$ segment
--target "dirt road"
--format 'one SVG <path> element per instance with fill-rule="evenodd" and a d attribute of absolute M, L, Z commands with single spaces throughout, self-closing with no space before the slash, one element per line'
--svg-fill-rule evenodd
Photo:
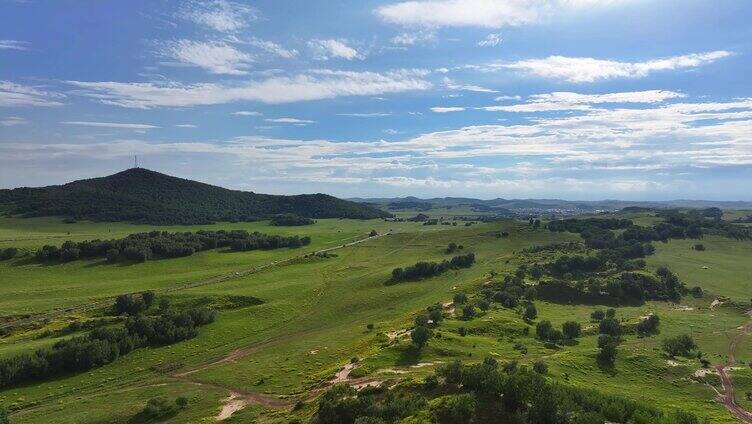
<path fill-rule="evenodd" d="M 718 396 L 717 400 L 724 405 L 729 412 L 742 423 L 748 424 L 752 424 L 752 413 L 748 412 L 735 402 L 733 384 L 728 372 L 735 363 L 735 355 L 736 349 L 742 338 L 749 334 L 752 329 L 752 322 L 747 322 L 730 341 L 727 356 L 727 361 L 725 365 L 715 366 L 720 377 L 723 388 L 723 393 Z"/>

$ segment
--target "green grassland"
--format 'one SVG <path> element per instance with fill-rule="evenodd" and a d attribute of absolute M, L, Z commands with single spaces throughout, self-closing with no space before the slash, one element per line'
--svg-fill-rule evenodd
<path fill-rule="evenodd" d="M 413 317 L 432 303 L 450 301 L 456 292 L 475 293 L 496 274 L 512 273 L 522 259 L 518 252 L 529 246 L 580 240 L 578 235 L 530 228 L 526 222 L 504 221 L 467 226 L 424 226 L 418 223 L 332 219 L 301 227 L 273 227 L 264 222 L 165 227 L 159 230 L 243 229 L 274 234 L 312 236 L 312 245 L 299 249 L 241 252 L 205 251 L 186 258 L 157 260 L 139 264 L 106 264 L 101 260 L 84 260 L 45 266 L 23 257 L 0 263 L 0 319 L 72 307 L 126 293 L 153 290 L 178 305 L 208 304 L 219 311 L 216 321 L 202 328 L 198 337 L 169 346 L 136 350 L 111 364 L 86 372 L 0 392 L 0 404 L 10 408 L 12 423 L 141 423 L 138 413 L 149 398 L 160 395 L 189 397 L 189 406 L 167 422 L 212 422 L 231 390 L 287 404 L 279 407 L 250 404 L 224 422 L 289 422 L 292 417 L 307 420 L 315 411 L 314 395 L 353 357 L 359 358 L 358 374 L 378 380 L 419 381 L 441 364 L 457 359 L 472 363 L 491 355 L 501 361 L 517 360 L 526 365 L 542 358 L 550 367 L 549 377 L 563 383 L 628 397 L 660 408 L 688 410 L 715 423 L 735 423 L 724 407 L 714 401 L 713 378 L 693 378 L 700 365 L 696 359 L 667 360 L 660 347 L 664 337 L 690 332 L 713 365 L 725 364 L 729 340 L 749 318 L 735 302 L 711 307 L 713 300 L 722 296 L 746 305 L 752 295 L 752 242 L 713 237 L 702 239 L 706 251 L 691 250 L 692 242 L 685 239 L 656 244 L 656 254 L 648 258 L 648 267 L 669 266 L 689 286 L 701 286 L 706 294 L 699 300 L 686 295 L 680 304 L 649 302 L 641 306 L 618 308 L 617 318 L 632 324 L 651 312 L 661 316 L 660 334 L 648 337 L 626 336 L 613 369 L 600 369 L 595 360 L 597 335 L 589 318 L 594 306 L 556 304 L 537 301 L 538 320 L 547 319 L 557 326 L 570 319 L 583 323 L 584 334 L 575 345 L 549 349 L 534 338 L 534 324 L 529 328 L 516 311 L 495 306 L 468 322 L 453 317 L 444 321 L 419 356 L 409 349 L 409 337 L 390 343 L 384 333 L 411 328 Z M 0 247 L 14 246 L 31 251 L 43 245 L 98 238 L 115 238 L 155 228 L 116 223 L 65 223 L 53 218 L 16 219 L 0 217 Z M 0 337 L 0 359 L 51 345 L 62 336 L 55 332 L 72 320 L 89 320 L 103 313 L 99 310 L 65 314 Z M 453 241 L 478 258 L 470 269 L 454 270 L 427 280 L 385 286 L 392 269 L 424 260 L 438 261 L 451 258 L 444 250 Z M 746 363 L 752 361 L 752 345 L 744 338 L 735 355 L 741 368 L 732 373 L 739 403 L 750 408 L 744 392 L 752 389 L 752 373 Z M 244 276 L 234 273 L 364 238 L 373 229 L 387 235 L 333 251 L 333 257 L 307 257 L 269 267 Z M 230 279 L 193 287 L 184 285 L 226 275 Z M 655 222 L 648 214 L 633 217 L 642 226 Z M 237 299 L 261 298 L 262 304 L 247 304 Z M 467 337 L 458 336 L 458 327 L 467 327 Z M 495 237 L 501 230 L 511 233 L 507 238 Z M 301 399 L 305 404 L 293 411 L 292 405 Z M 525 345 L 526 354 L 514 345 Z"/>

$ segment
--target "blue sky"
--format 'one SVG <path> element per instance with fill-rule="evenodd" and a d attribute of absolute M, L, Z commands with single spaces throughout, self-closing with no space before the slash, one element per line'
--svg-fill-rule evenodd
<path fill-rule="evenodd" d="M 344 197 L 424 196 L 539 197 L 574 199 L 752 199 L 752 25 L 752 2 L 741 0 L 523 0 L 305 1 L 176 1 L 0 0 L 0 187 L 37 186 L 103 175 L 130 167 L 136 154 L 144 167 L 231 188 L 271 193 L 325 192 Z"/>

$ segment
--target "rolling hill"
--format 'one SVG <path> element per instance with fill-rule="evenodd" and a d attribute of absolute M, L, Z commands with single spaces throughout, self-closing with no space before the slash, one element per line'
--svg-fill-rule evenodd
<path fill-rule="evenodd" d="M 11 214 L 27 217 L 58 216 L 97 221 L 122 221 L 151 224 L 200 224 L 218 221 L 252 221 L 280 214 L 294 214 L 311 218 L 343 218 L 368 219 L 389 216 L 388 213 L 373 207 L 323 194 L 312 194 L 289 196 L 260 194 L 226 189 L 190 180 L 170 176 L 142 168 L 133 168 L 110 176 L 76 181 L 62 185 L 33 188 L 21 188 L 0 190 L 0 208 Z"/>

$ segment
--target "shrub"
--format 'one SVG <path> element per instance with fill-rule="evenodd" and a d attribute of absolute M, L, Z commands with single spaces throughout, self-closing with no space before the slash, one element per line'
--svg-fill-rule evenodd
<path fill-rule="evenodd" d="M 467 333 L 467 331 L 465 327 L 459 327 L 458 330 L 458 334 L 463 337 L 465 337 Z"/>
<path fill-rule="evenodd" d="M 464 293 L 456 293 L 453 297 L 453 303 L 456 304 L 465 304 L 468 300 L 468 296 Z"/>
<path fill-rule="evenodd" d="M 638 324 L 636 328 L 637 333 L 641 335 L 648 335 L 657 332 L 660 321 L 659 316 L 652 314 L 647 317 L 641 320 Z"/>
<path fill-rule="evenodd" d="M 598 361 L 606 365 L 613 365 L 617 354 L 618 339 L 607 334 L 600 334 L 598 338 L 598 344 L 599 352 L 597 356 Z"/>
<path fill-rule="evenodd" d="M 553 328 L 550 321 L 546 320 L 539 322 L 536 326 L 536 336 L 541 340 L 545 341 L 549 340 L 550 335 L 553 330 Z"/>
<path fill-rule="evenodd" d="M 562 332 L 565 337 L 570 340 L 579 337 L 581 333 L 581 327 L 580 323 L 573 321 L 568 321 L 562 324 Z"/>
<path fill-rule="evenodd" d="M 438 423 L 457 424 L 469 423 L 476 408 L 476 402 L 474 397 L 468 394 L 452 395 L 439 398 L 431 402 L 430 408 L 432 416 Z"/>
<path fill-rule="evenodd" d="M 462 318 L 466 320 L 473 319 L 471 318 L 475 317 L 477 313 L 475 309 L 472 305 L 465 305 L 462 310 Z"/>
<path fill-rule="evenodd" d="M 0 249 L 0 260 L 6 260 L 14 258 L 17 254 L 18 253 L 18 249 L 14 247 L 8 247 L 10 248 Z M 0 423 L 2 422 L 1 420 Z"/>
<path fill-rule="evenodd" d="M 604 319 L 605 317 L 605 312 L 601 309 L 597 309 L 592 312 L 590 316 L 592 320 L 596 321 L 600 321 Z"/>
<path fill-rule="evenodd" d="M 523 318 L 526 320 L 531 321 L 537 318 L 537 310 L 534 304 L 531 303 L 526 306 L 523 314 Z"/>
<path fill-rule="evenodd" d="M 619 338 L 621 334 L 621 327 L 619 322 L 614 318 L 605 318 L 600 322 L 599 327 L 599 332 L 602 334 L 606 334 L 611 336 L 615 338 Z"/>
<path fill-rule="evenodd" d="M 533 370 L 538 373 L 543 375 L 547 374 L 548 368 L 547 364 L 543 361 L 541 360 L 537 360 L 533 365 Z"/>
<path fill-rule="evenodd" d="M 691 336 L 686 334 L 683 334 L 678 336 L 668 338 L 663 340 L 663 349 L 669 356 L 673 357 L 678 355 L 683 356 L 689 356 L 690 353 L 698 347 Z"/>
<path fill-rule="evenodd" d="M 171 402 L 165 397 L 161 396 L 159 397 L 155 397 L 148 400 L 143 412 L 146 416 L 155 419 L 160 419 L 168 417 L 177 413 L 179 406 L 175 402 Z"/>
<path fill-rule="evenodd" d="M 412 330 L 411 335 L 411 339 L 413 343 L 418 349 L 422 349 L 427 343 L 430 336 L 430 330 L 423 326 L 418 326 Z"/>

